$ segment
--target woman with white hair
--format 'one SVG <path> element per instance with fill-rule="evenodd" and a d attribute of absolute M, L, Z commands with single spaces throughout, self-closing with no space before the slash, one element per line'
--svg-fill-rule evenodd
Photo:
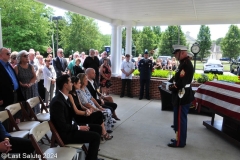
<path fill-rule="evenodd" d="M 38 92 L 36 80 L 37 80 L 34 68 L 31 64 L 29 64 L 28 52 L 25 50 L 21 50 L 17 55 L 17 60 L 18 64 L 14 67 L 14 69 L 19 80 L 20 85 L 23 93 L 23 95 L 26 100 L 34 97 L 38 96 Z M 33 108 L 33 111 L 36 113 L 34 114 L 40 113 L 40 108 L 38 104 L 37 106 Z"/>
<path fill-rule="evenodd" d="M 50 64 L 50 58 L 46 58 L 45 61 L 45 65 L 43 69 L 44 84 L 45 92 L 45 100 L 46 106 L 48 106 L 49 98 L 50 96 L 50 101 L 52 100 L 54 88 L 55 88 L 56 77 L 56 73 L 53 66 L 51 65 Z"/>

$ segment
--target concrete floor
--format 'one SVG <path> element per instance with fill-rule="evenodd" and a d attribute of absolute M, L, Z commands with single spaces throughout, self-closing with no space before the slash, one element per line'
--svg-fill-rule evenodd
<path fill-rule="evenodd" d="M 188 133 L 187 144 L 185 148 L 170 148 L 166 145 L 169 143 L 170 139 L 175 137 L 175 133 L 171 127 L 173 119 L 173 112 L 161 110 L 161 100 L 138 100 L 138 98 L 120 98 L 116 95 L 112 95 L 115 102 L 119 105 L 116 111 L 118 116 L 122 120 L 115 123 L 114 132 L 111 134 L 115 137 L 112 140 L 106 141 L 100 144 L 100 148 L 99 157 L 108 160 L 240 160 L 240 148 L 230 143 L 218 135 L 207 129 L 202 124 L 204 120 L 210 120 L 210 117 L 201 115 L 192 114 L 188 114 Z M 49 148 L 49 145 L 40 145 L 43 150 Z M 219 115 L 214 119 L 222 119 Z"/>
<path fill-rule="evenodd" d="M 170 126 L 172 124 L 173 112 L 167 111 L 161 111 L 161 100 L 138 100 L 138 98 L 120 98 L 116 95 L 113 95 L 114 101 L 118 104 L 117 113 L 118 117 L 122 120 L 115 124 L 114 131 L 112 134 L 115 138 L 100 145 L 101 150 L 98 154 L 106 159 L 132 160 L 204 160 L 202 159 L 211 160 L 240 160 L 240 148 L 230 143 L 221 137 L 206 128 L 202 123 L 205 120 L 210 120 L 210 117 L 201 115 L 191 114 L 188 115 L 188 133 L 187 144 L 185 148 L 169 148 L 167 145 L 171 138 L 175 137 L 174 132 Z M 216 119 L 220 119 L 222 118 L 216 115 Z"/>

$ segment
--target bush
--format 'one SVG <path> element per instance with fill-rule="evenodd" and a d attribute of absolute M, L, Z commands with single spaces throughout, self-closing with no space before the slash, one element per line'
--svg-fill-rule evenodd
<path fill-rule="evenodd" d="M 212 81 L 213 79 L 214 74 L 208 73 L 210 74 L 205 74 L 195 73 L 194 76 L 194 80 L 195 80 L 200 83 L 205 83 L 207 81 Z M 154 72 L 152 72 L 152 77 L 166 78 L 170 78 L 169 77 L 170 74 L 174 75 L 175 73 L 174 71 L 164 70 L 154 70 Z M 233 75 L 218 75 L 218 80 L 230 82 L 239 82 L 238 77 L 239 76 Z M 132 73 L 136 76 L 140 76 L 138 75 L 140 74 L 138 70 L 136 70 Z"/>

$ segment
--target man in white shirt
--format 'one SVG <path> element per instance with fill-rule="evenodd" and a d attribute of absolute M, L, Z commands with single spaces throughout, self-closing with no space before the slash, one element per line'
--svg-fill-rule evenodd
<path fill-rule="evenodd" d="M 125 56 L 125 61 L 123 61 L 121 66 L 122 76 L 121 75 L 122 83 L 122 88 L 120 98 L 124 97 L 125 89 L 126 83 L 127 85 L 127 93 L 128 97 L 132 98 L 133 97 L 131 93 L 131 88 L 132 74 L 135 68 L 134 64 L 130 61 L 130 56 L 131 55 L 127 54 Z"/>

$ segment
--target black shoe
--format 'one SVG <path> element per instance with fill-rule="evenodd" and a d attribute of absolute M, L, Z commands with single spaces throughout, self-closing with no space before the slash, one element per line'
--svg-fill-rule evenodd
<path fill-rule="evenodd" d="M 107 133 L 112 133 L 114 131 L 110 130 L 107 130 Z"/>
<path fill-rule="evenodd" d="M 149 96 L 148 98 L 145 99 L 150 100 Z"/>
<path fill-rule="evenodd" d="M 120 98 L 123 98 L 124 96 L 125 95 L 120 95 Z"/>
<path fill-rule="evenodd" d="M 142 100 L 142 97 L 139 97 L 139 100 Z"/>
<path fill-rule="evenodd" d="M 171 125 L 171 128 L 174 128 L 174 125 Z"/>
<path fill-rule="evenodd" d="M 133 96 L 132 95 L 128 95 L 129 98 L 133 98 Z"/>
<path fill-rule="evenodd" d="M 176 145 L 176 141 L 174 142 L 170 142 L 168 145 L 168 147 L 178 148 L 182 148 L 186 146 L 178 146 Z"/>
<path fill-rule="evenodd" d="M 176 139 L 172 138 L 170 141 L 172 142 L 176 142 Z"/>

